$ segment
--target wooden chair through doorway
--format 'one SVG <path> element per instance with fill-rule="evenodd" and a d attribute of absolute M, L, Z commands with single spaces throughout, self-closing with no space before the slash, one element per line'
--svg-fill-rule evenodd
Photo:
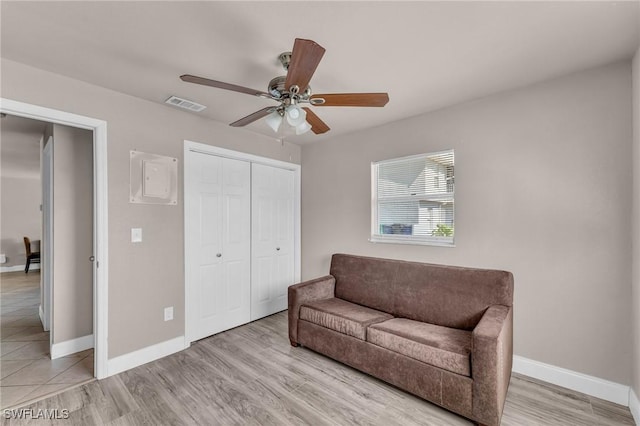
<path fill-rule="evenodd" d="M 40 263 L 40 251 L 34 252 L 32 252 L 31 247 L 31 242 L 29 238 L 25 236 L 24 239 L 25 248 L 26 252 L 26 260 L 25 273 L 28 273 L 29 269 L 31 263 Z"/>

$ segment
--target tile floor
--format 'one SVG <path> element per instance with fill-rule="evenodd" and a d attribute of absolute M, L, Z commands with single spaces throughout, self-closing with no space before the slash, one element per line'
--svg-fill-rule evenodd
<path fill-rule="evenodd" d="M 40 290 L 40 273 L 36 270 L 28 273 L 20 272 L 4 273 L 0 275 L 0 408 L 6 408 L 31 401 L 93 379 L 93 349 L 54 360 L 50 360 L 49 345 L 49 332 L 44 332 L 39 318 Z"/>

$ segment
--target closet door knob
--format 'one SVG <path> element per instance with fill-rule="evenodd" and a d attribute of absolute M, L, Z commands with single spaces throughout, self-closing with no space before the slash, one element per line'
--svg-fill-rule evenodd
<path fill-rule="evenodd" d="M 217 258 L 218 256 L 218 258 L 222 256 L 222 254 L 221 253 L 217 253 L 216 256 Z"/>

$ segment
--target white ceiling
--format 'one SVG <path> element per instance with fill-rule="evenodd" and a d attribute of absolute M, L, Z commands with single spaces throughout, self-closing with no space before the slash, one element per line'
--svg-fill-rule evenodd
<path fill-rule="evenodd" d="M 40 140 L 43 136 L 46 124 L 45 122 L 8 115 L 0 119 L 0 175 L 3 177 L 9 177 L 35 179 L 40 179 Z"/>
<path fill-rule="evenodd" d="M 182 82 L 178 77 L 187 73 L 263 90 L 271 78 L 284 73 L 276 58 L 280 53 L 291 49 L 295 37 L 312 39 L 327 49 L 311 83 L 314 93 L 388 91 L 391 100 L 385 108 L 355 108 L 315 107 L 315 112 L 333 129 L 325 135 L 292 136 L 289 140 L 301 144 L 387 123 L 479 97 L 631 57 L 639 45 L 639 1 L 613 2 L 184 2 L 1 2 L 1 53 L 3 57 L 159 103 L 174 94 L 209 106 L 201 115 L 227 124 L 274 102 L 246 95 Z M 262 120 L 248 126 L 250 130 L 272 136 L 272 132 Z"/>

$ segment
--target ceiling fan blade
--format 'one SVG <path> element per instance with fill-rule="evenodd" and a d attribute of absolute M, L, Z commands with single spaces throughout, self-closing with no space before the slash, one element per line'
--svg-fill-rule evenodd
<path fill-rule="evenodd" d="M 243 93 L 251 95 L 271 98 L 271 95 L 265 92 L 233 84 L 218 81 L 186 74 L 181 76 L 180 77 L 182 81 L 228 90 Z"/>
<path fill-rule="evenodd" d="M 249 115 L 238 120 L 230 124 L 230 126 L 235 127 L 240 127 L 245 126 L 257 120 L 266 116 L 277 109 L 276 107 L 266 107 Z"/>
<path fill-rule="evenodd" d="M 315 94 L 311 96 L 310 101 L 313 106 L 341 106 L 364 107 L 383 107 L 388 103 L 389 97 L 387 93 L 342 93 L 338 94 Z M 320 101 L 314 101 L 314 99 L 324 99 L 324 103 L 320 103 Z"/>
<path fill-rule="evenodd" d="M 320 134 L 325 133 L 330 130 L 329 126 L 320 119 L 311 109 L 307 107 L 303 107 L 306 113 L 306 121 L 312 126 L 311 130 L 316 134 Z"/>
<path fill-rule="evenodd" d="M 325 52 L 324 48 L 311 40 L 301 39 L 296 38 L 294 44 L 285 82 L 285 87 L 287 91 L 294 85 L 298 85 L 300 94 L 305 91 L 317 67 Z"/>

